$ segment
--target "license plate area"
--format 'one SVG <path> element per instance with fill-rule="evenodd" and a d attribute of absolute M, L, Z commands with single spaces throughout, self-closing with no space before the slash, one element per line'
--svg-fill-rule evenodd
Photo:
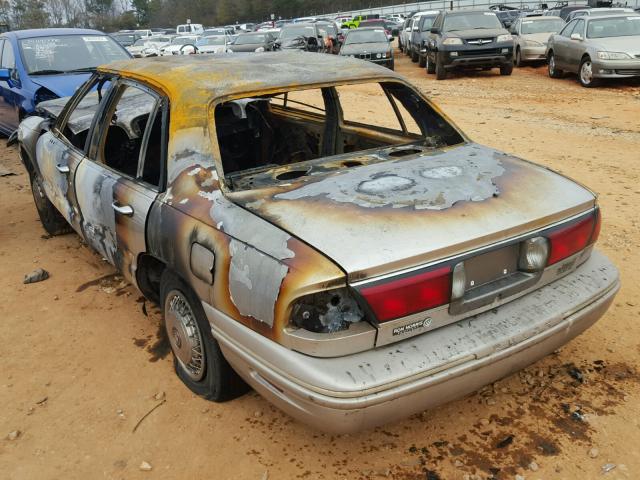
<path fill-rule="evenodd" d="M 518 270 L 518 262 L 520 251 L 520 244 L 516 243 L 479 255 L 464 260 L 465 284 L 464 295 L 460 298 L 451 301 L 449 309 L 451 314 L 458 314 L 477 309 L 501 300 L 506 297 L 513 295 L 536 283 L 540 277 L 540 273 L 528 273 Z"/>

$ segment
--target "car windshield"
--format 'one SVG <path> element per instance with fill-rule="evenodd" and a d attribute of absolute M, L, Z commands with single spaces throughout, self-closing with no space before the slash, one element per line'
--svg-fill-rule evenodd
<path fill-rule="evenodd" d="M 298 37 L 302 36 L 305 37 L 311 37 L 315 35 L 314 27 L 310 26 L 294 26 L 292 27 L 288 27 L 283 29 L 280 34 L 280 39 L 286 39 Z"/>
<path fill-rule="evenodd" d="M 90 71 L 99 65 L 118 60 L 130 59 L 130 55 L 113 39 L 106 35 L 61 35 L 57 36 L 40 37 L 21 39 L 19 43 L 26 69 L 29 74 L 53 74 L 77 71 Z"/>
<path fill-rule="evenodd" d="M 225 37 L 223 36 L 209 36 L 211 37 L 206 37 L 199 39 L 196 43 L 197 46 L 208 45 L 225 45 Z"/>
<path fill-rule="evenodd" d="M 132 45 L 138 47 L 144 46 L 147 42 L 150 42 L 150 39 L 139 39 Z"/>
<path fill-rule="evenodd" d="M 434 16 L 424 16 L 426 17 L 422 17 L 421 22 L 422 20 L 422 26 L 421 31 L 425 32 L 430 30 L 436 17 Z"/>
<path fill-rule="evenodd" d="M 594 19 L 588 22 L 587 32 L 586 36 L 589 38 L 604 38 L 613 37 L 636 36 L 640 36 L 640 16 L 626 16 L 628 17 L 605 18 Z"/>
<path fill-rule="evenodd" d="M 546 33 L 550 32 L 554 33 L 558 32 L 562 29 L 565 24 L 565 22 L 560 19 L 548 19 L 536 21 L 530 20 L 523 20 L 522 23 L 521 34 L 527 34 Z"/>
<path fill-rule="evenodd" d="M 445 17 L 443 31 L 452 31 L 478 29 L 503 29 L 502 25 L 497 17 L 494 13 L 486 12 L 478 12 L 474 13 L 454 15 L 449 15 Z"/>
<path fill-rule="evenodd" d="M 198 40 L 192 37 L 176 37 L 171 40 L 171 44 L 176 45 L 178 45 L 193 44 Z"/>
<path fill-rule="evenodd" d="M 239 35 L 234 43 L 235 45 L 254 44 L 260 44 L 266 42 L 266 36 L 263 34 L 250 34 L 246 35 Z"/>
<path fill-rule="evenodd" d="M 372 43 L 387 42 L 387 38 L 384 30 L 380 29 L 364 30 L 357 30 L 350 31 L 347 36 L 345 41 L 345 45 L 351 44 Z"/>

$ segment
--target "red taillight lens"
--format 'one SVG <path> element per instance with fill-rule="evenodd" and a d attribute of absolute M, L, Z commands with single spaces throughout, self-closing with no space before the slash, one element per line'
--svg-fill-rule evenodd
<path fill-rule="evenodd" d="M 447 266 L 401 279 L 361 288 L 360 292 L 376 315 L 378 321 L 382 322 L 401 317 L 449 303 L 451 288 L 451 268 Z"/>
<path fill-rule="evenodd" d="M 550 252 L 548 260 L 548 265 L 552 265 L 562 260 L 579 252 L 590 244 L 595 242 L 599 234 L 600 224 L 600 217 L 599 210 L 595 210 L 593 214 L 570 225 L 553 232 L 548 235 L 550 243 Z"/>

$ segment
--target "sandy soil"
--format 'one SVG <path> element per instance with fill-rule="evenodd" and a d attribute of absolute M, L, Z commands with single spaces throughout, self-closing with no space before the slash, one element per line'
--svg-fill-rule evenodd
<path fill-rule="evenodd" d="M 174 375 L 168 349 L 158 338 L 159 313 L 73 235 L 47 239 L 39 223 L 25 175 L 13 150 L 0 145 L 0 168 L 17 174 L 0 178 L 0 302 L 3 322 L 0 331 L 0 477 L 10 479 L 98 478 L 323 479 L 383 478 L 410 479 L 516 478 L 541 479 L 639 478 L 640 474 L 640 317 L 639 228 L 636 206 L 640 198 L 640 82 L 589 90 L 580 87 L 574 78 L 550 80 L 543 68 L 523 68 L 506 79 L 491 71 L 437 82 L 401 55 L 395 65 L 431 97 L 474 139 L 565 172 L 599 193 L 605 219 L 599 247 L 621 267 L 623 287 L 612 308 L 598 324 L 554 355 L 473 395 L 395 424 L 349 436 L 333 436 L 315 432 L 278 411 L 253 392 L 226 404 L 212 404 L 192 395 Z M 48 270 L 52 277 L 38 284 L 22 285 L 23 275 L 38 267 Z M 605 475 L 600 472 L 605 463 L 616 467 Z M 158 403 L 158 407 L 133 430 L 139 420 Z M 149 462 L 152 471 L 140 471 L 141 462 Z M 20 431 L 14 440 L 8 434 Z"/>

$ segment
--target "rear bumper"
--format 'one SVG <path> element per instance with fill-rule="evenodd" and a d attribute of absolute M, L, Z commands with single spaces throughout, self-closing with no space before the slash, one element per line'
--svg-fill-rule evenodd
<path fill-rule="evenodd" d="M 224 355 L 236 371 L 261 395 L 292 416 L 321 430 L 335 432 L 352 432 L 400 419 L 472 392 L 530 364 L 555 350 L 588 328 L 605 313 L 619 289 L 618 271 L 604 256 L 594 251 L 591 257 L 573 273 L 553 283 L 494 310 L 403 341 L 361 353 L 335 358 L 314 358 L 292 351 L 266 339 L 206 304 L 203 305 Z"/>

